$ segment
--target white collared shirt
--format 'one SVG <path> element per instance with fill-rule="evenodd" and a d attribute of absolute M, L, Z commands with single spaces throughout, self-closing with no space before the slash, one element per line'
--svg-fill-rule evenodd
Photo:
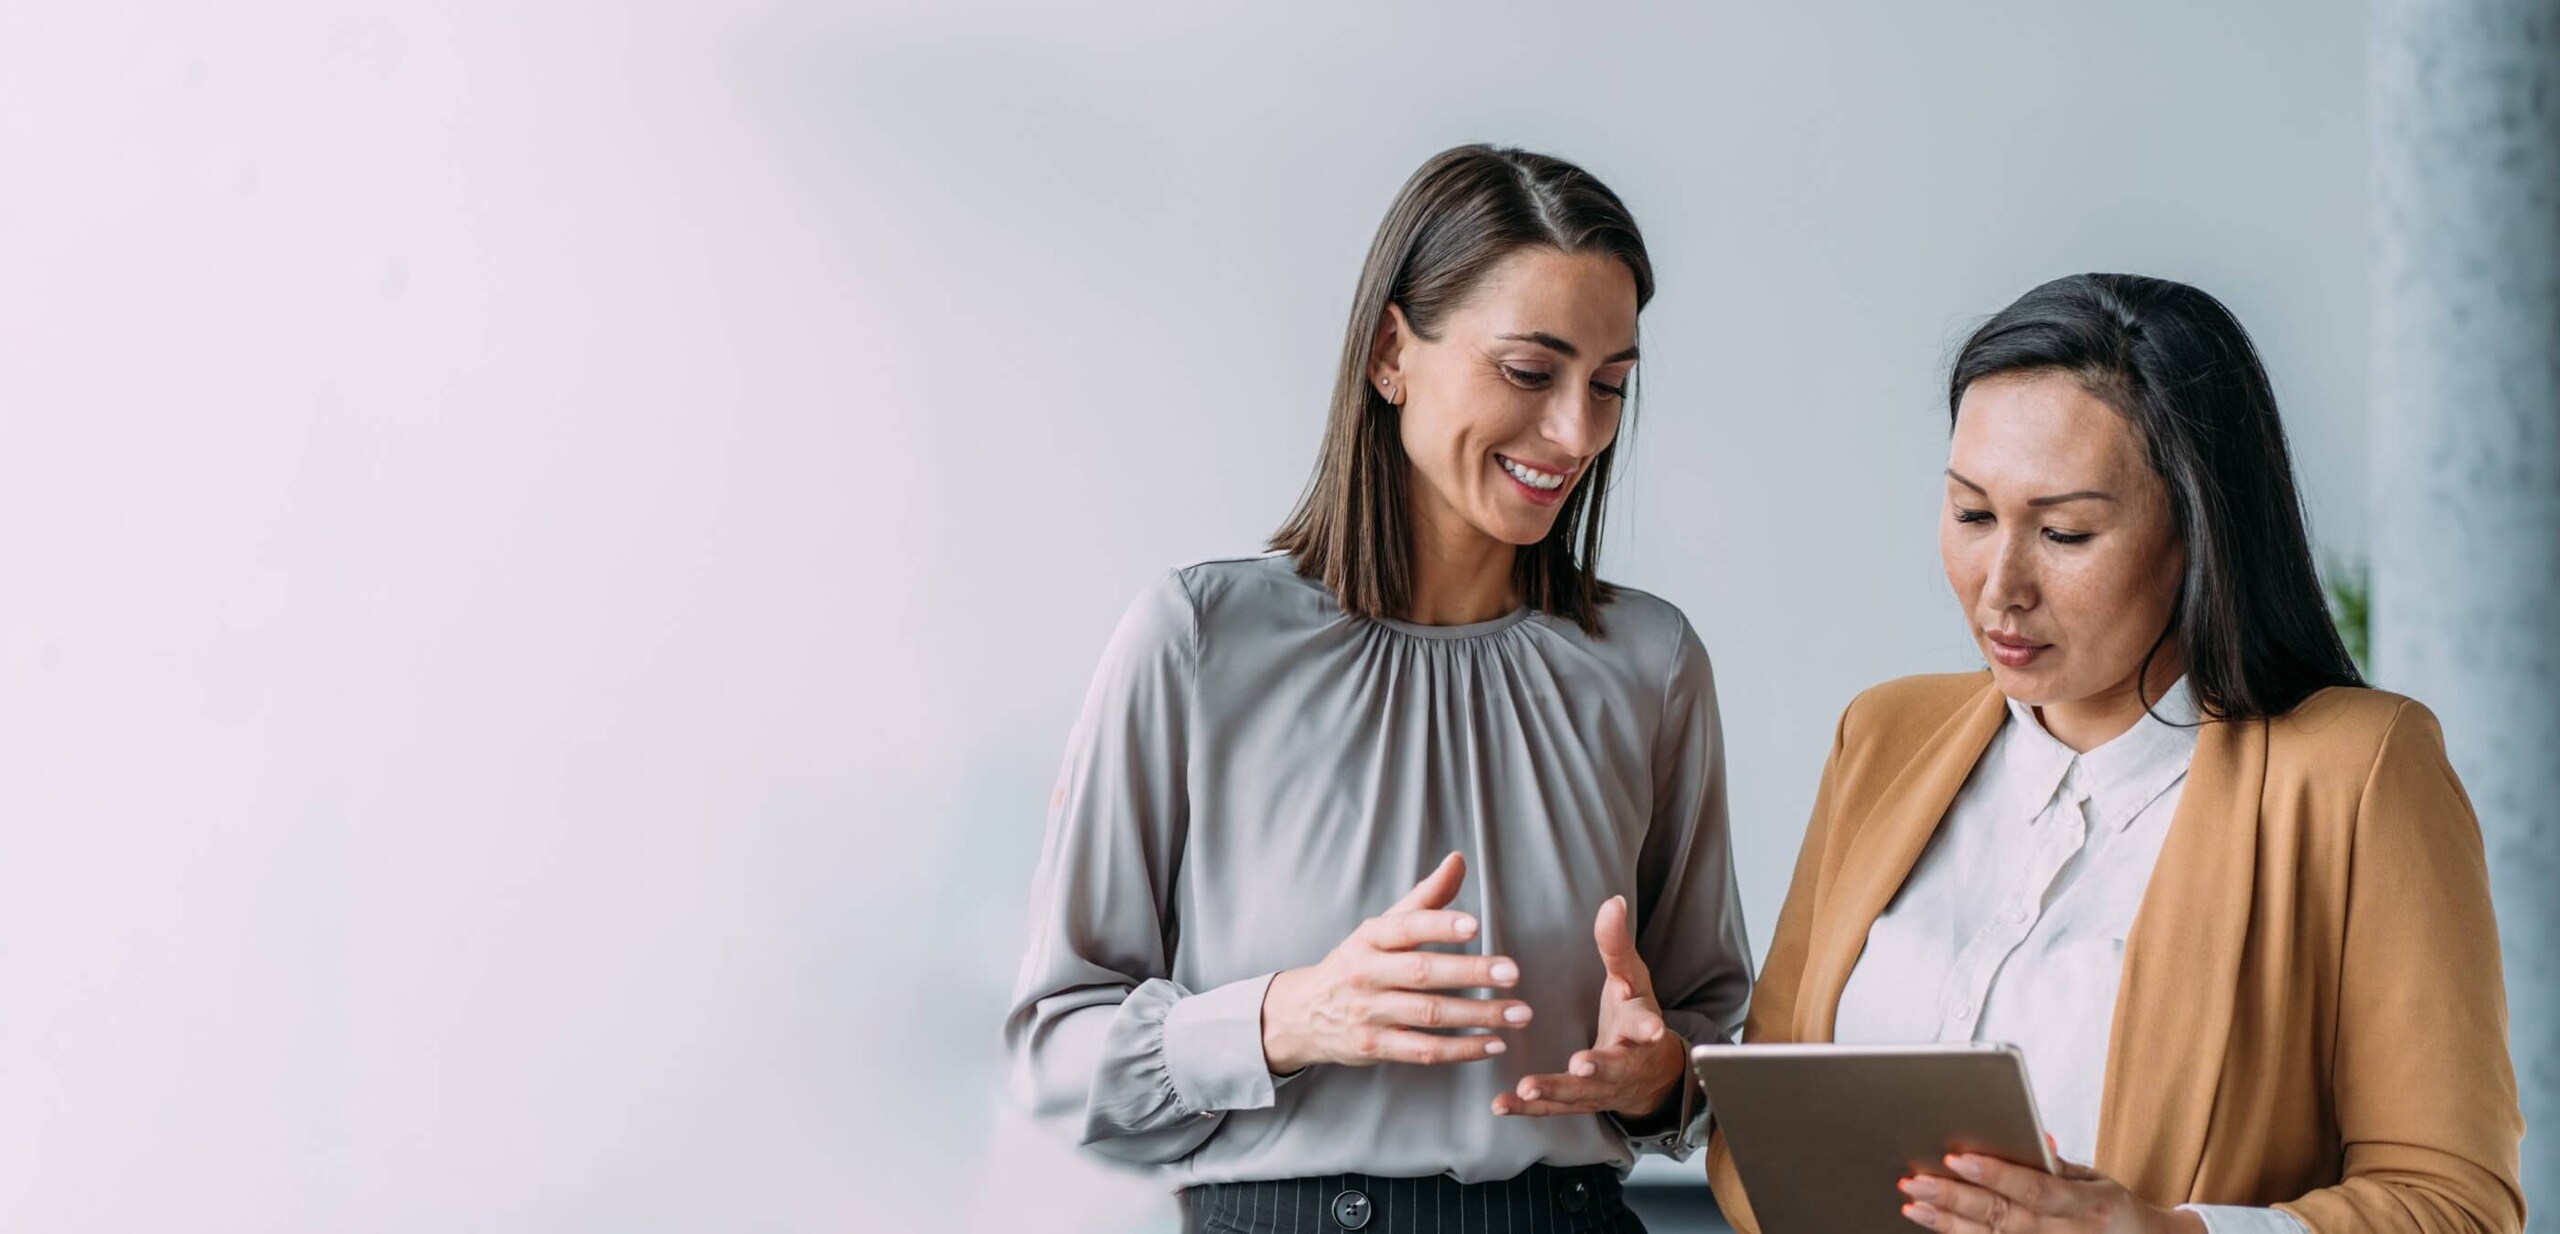
<path fill-rule="evenodd" d="M 1873 925 L 1839 1003 L 1833 1035 L 1841 1043 L 2007 1042 L 2021 1048 L 2038 1113 L 2067 1161 L 2089 1162 L 2094 1156 L 2110 1034 L 2127 939 L 2176 809 L 2196 743 L 2197 706 L 2183 678 L 2131 729 L 2083 755 L 2050 736 L 2032 709 L 2017 702 L 1894 899 Z M 2303 1234 L 2301 1223 L 2271 1208 L 2191 1206 L 2215 1234 Z"/>

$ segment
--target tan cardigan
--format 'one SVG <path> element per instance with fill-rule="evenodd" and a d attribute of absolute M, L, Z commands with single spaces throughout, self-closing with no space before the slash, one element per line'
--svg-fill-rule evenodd
<path fill-rule="evenodd" d="M 2206 723 L 2178 807 L 2127 944 L 2111 1034 L 2094 1165 L 2151 1203 L 2275 1204 L 2322 1234 L 2356 1231 L 2521 1231 L 2518 1154 L 2523 1121 L 2507 1045 L 2505 1000 L 2480 831 L 2431 713 L 2414 701 L 2374 690 L 2329 688 L 2275 721 Z M 1830 1040 L 1838 1002 L 1872 924 L 1890 902 L 2007 713 L 1988 673 L 1907 678 L 1866 691 L 1843 714 L 1748 1020 L 1747 1042 Z M 1741 1234 L 1760 1234 L 1720 1134 L 1710 1144 L 1707 1171 L 1723 1210 Z"/>

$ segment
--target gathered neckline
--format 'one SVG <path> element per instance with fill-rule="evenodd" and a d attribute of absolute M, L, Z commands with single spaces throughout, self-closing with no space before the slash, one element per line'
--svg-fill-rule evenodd
<path fill-rule="evenodd" d="M 1398 632 L 1423 639 L 1444 640 L 1476 638 L 1496 634 L 1520 624 L 1536 614 L 1536 609 L 1523 605 L 1504 615 L 1485 621 L 1456 625 L 1427 625 L 1386 617 L 1376 617 L 1367 619 Z"/>
<path fill-rule="evenodd" d="M 1288 578 L 1319 596 L 1335 616 L 1365 623 L 1417 639 L 1436 641 L 1452 641 L 1485 638 L 1505 632 L 1539 615 L 1542 611 L 1525 603 L 1502 615 L 1485 621 L 1455 625 L 1428 625 L 1384 616 L 1366 617 L 1344 613 L 1337 598 L 1321 582 L 1300 572 L 1291 554 L 1274 551 L 1252 559 L 1235 559 L 1272 563 Z"/>

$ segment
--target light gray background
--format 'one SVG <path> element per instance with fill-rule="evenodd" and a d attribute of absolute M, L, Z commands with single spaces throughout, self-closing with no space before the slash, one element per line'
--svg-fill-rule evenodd
<path fill-rule="evenodd" d="M 1644 320 L 1644 397 L 1605 568 L 1686 607 L 1719 663 L 1744 898 L 1765 945 L 1833 719 L 1864 684 L 1973 662 L 1933 554 L 1943 361 L 1970 324 L 2045 277 L 2108 268 L 2196 281 L 2255 329 L 2282 396 L 2324 548 L 2363 544 L 2366 300 L 2363 10 L 2339 3 L 1120 6 L 1014 4 L 972 12 L 769 3 L 334 6 L 256 1 L 213 8 L 17 4 L 0 11 L 0 1226 L 28 1230 L 1121 1229 L 1159 1219 L 1146 1185 L 1099 1174 L 1005 1113 L 997 1035 L 1050 776 L 1096 651 L 1130 595 L 1168 564 L 1256 548 L 1306 478 L 1359 257 L 1395 187 L 1430 152 L 1484 138 L 1572 156 L 1620 189 L 1648 230 L 1663 290 Z"/>

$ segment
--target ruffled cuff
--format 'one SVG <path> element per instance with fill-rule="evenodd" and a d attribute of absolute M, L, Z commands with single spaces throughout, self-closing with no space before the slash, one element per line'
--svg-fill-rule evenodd
<path fill-rule="evenodd" d="M 1229 983 L 1173 1002 L 1161 1018 L 1161 1053 L 1176 1108 L 1187 1117 L 1208 1117 L 1225 1111 L 1269 1108 L 1274 1103 L 1277 1083 L 1269 1070 L 1263 1046 L 1261 1012 L 1272 974 Z"/>

